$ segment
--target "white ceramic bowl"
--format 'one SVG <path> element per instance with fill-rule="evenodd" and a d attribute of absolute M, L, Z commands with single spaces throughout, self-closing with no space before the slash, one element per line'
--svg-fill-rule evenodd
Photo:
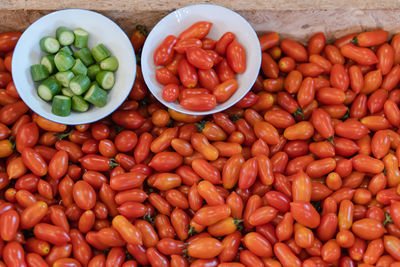
<path fill-rule="evenodd" d="M 197 4 L 184 7 L 173 12 L 162 19 L 152 30 L 147 38 L 142 51 L 141 62 L 141 67 L 145 81 L 149 89 L 156 98 L 166 106 L 182 113 L 197 115 L 205 115 L 220 112 L 232 106 L 246 95 L 256 80 L 259 72 L 261 61 L 261 49 L 257 35 L 251 25 L 239 14 L 227 8 L 221 6 L 210 4 Z M 191 111 L 183 108 L 176 102 L 167 102 L 162 99 L 162 90 L 163 86 L 156 81 L 155 74 L 156 67 L 153 60 L 153 53 L 165 37 L 171 34 L 177 36 L 188 27 L 199 21 L 209 21 L 213 23 L 211 30 L 207 37 L 218 40 L 224 33 L 229 31 L 234 33 L 236 37 L 246 50 L 246 71 L 236 76 L 239 86 L 237 91 L 225 102 L 217 105 L 213 110 L 202 112 Z"/>
<path fill-rule="evenodd" d="M 136 73 L 136 60 L 134 50 L 128 37 L 116 23 L 103 15 L 92 11 L 80 9 L 68 9 L 54 12 L 47 15 L 37 20 L 24 31 L 15 48 L 12 61 L 12 75 L 17 90 L 23 101 L 36 113 L 52 121 L 70 125 L 90 123 L 96 121 L 105 117 L 114 111 L 121 105 L 128 95 L 133 85 Z M 108 93 L 108 100 L 106 105 L 100 109 L 92 105 L 88 111 L 82 113 L 71 111 L 71 115 L 64 117 L 54 115 L 51 111 L 51 103 L 46 102 L 39 97 L 36 91 L 38 84 L 33 82 L 30 71 L 30 66 L 34 64 L 39 64 L 42 57 L 46 54 L 41 51 L 39 43 L 40 39 L 45 36 L 55 36 L 55 32 L 58 26 L 65 26 L 71 29 L 80 27 L 86 30 L 89 34 L 89 38 L 88 47 L 91 48 L 97 44 L 103 43 L 119 61 L 119 67 L 115 74 L 117 79 L 114 86 Z"/>

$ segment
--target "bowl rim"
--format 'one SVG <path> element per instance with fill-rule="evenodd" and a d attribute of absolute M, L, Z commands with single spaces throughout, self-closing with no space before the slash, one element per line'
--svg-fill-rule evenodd
<path fill-rule="evenodd" d="M 178 12 L 189 8 L 191 9 L 199 6 L 203 6 L 213 8 L 221 8 L 226 10 L 240 17 L 245 24 L 251 29 L 250 34 L 254 36 L 258 41 L 258 37 L 256 32 L 252 25 L 241 15 L 237 12 L 231 9 L 221 5 L 210 3 L 200 3 L 198 4 L 193 4 L 182 7 L 171 12 L 162 18 L 152 29 L 148 35 L 144 44 L 142 51 L 143 56 L 143 52 L 149 50 L 150 37 L 155 34 L 153 30 L 163 23 L 168 19 Z M 183 110 L 178 110 L 169 102 L 164 101 L 163 99 L 153 92 L 153 88 L 151 86 L 147 86 L 149 90 L 156 99 L 162 104 L 168 108 L 170 108 L 177 112 L 186 114 L 191 115 L 210 115 L 215 113 L 222 112 L 232 107 L 237 103 L 248 93 L 249 93 L 257 79 L 258 73 L 256 74 L 251 86 L 247 90 L 243 91 L 243 96 L 229 105 L 225 107 L 217 108 L 207 111 L 193 111 L 185 109 Z M 146 79 L 150 79 L 148 73 L 151 69 L 148 65 L 146 69 L 143 65 L 146 65 L 145 60 L 141 60 L 141 68 L 145 82 L 146 82 Z M 261 67 L 261 63 L 262 59 L 261 54 L 261 47 L 259 42 L 256 43 L 259 55 L 258 59 L 254 59 L 254 63 L 258 65 L 258 69 L 262 68 Z"/>
<path fill-rule="evenodd" d="M 133 47 L 129 37 L 125 31 L 114 21 L 108 17 L 101 13 L 92 10 L 80 8 L 68 8 L 64 9 L 60 9 L 49 13 L 43 16 L 36 20 L 27 27 L 22 33 L 21 38 L 25 32 L 30 28 L 41 21 L 50 16 L 55 16 L 63 12 L 74 11 L 92 13 L 96 15 L 100 15 L 104 19 L 119 28 L 121 33 L 127 40 L 129 44 L 133 54 L 133 58 L 135 62 L 134 64 L 133 75 L 132 73 L 133 79 L 130 88 L 132 88 L 135 81 L 137 69 L 136 54 Z M 50 121 L 61 124 L 70 125 L 90 124 L 101 120 L 105 118 L 115 112 L 125 101 L 128 98 L 130 90 L 127 90 L 126 96 L 122 99 L 121 103 L 112 110 L 104 115 L 99 116 L 92 120 L 88 120 L 77 122 L 69 122 L 71 123 L 62 122 L 49 118 L 40 110 L 35 110 L 28 105 L 24 99 L 26 98 L 24 94 L 19 94 L 21 99 L 29 108 L 31 110 L 38 115 Z M 14 70 L 18 68 L 12 66 L 16 64 L 14 60 L 15 57 L 12 57 L 11 67 L 12 71 L 11 74 L 13 74 Z M 13 51 L 15 51 L 21 43 L 18 41 Z M 17 92 L 19 92 L 18 88 L 16 87 Z M 84 112 L 79 114 L 85 114 Z M 82 117 L 85 118 L 85 116 Z"/>

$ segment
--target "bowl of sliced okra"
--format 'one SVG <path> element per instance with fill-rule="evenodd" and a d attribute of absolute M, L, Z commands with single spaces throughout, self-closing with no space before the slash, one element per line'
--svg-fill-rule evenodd
<path fill-rule="evenodd" d="M 52 121 L 70 125 L 83 124 L 93 122 L 105 117 L 117 109 L 127 97 L 133 85 L 136 72 L 136 57 L 129 38 L 117 24 L 103 15 L 92 11 L 80 9 L 69 9 L 53 12 L 39 19 L 24 31 L 15 48 L 12 60 L 12 73 L 16 89 L 22 99 L 35 113 Z"/>

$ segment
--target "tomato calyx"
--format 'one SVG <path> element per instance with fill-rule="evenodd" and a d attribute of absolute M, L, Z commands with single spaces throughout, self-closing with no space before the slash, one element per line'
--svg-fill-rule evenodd
<path fill-rule="evenodd" d="M 383 226 L 386 226 L 387 223 L 393 223 L 392 219 L 389 213 L 386 212 L 385 215 L 385 219 L 383 223 L 382 222 Z"/>
<path fill-rule="evenodd" d="M 343 121 L 348 120 L 346 119 L 350 118 L 350 111 L 349 108 L 345 114 L 341 119 Z"/>
<path fill-rule="evenodd" d="M 175 126 L 174 121 L 171 117 L 169 121 L 166 125 L 166 127 L 169 128 L 173 128 Z"/>
<path fill-rule="evenodd" d="M 335 148 L 335 144 L 333 140 L 334 137 L 333 136 L 327 139 L 327 141 L 329 141 Z"/>
<path fill-rule="evenodd" d="M 120 126 L 116 124 L 113 124 L 113 127 L 115 131 L 116 135 L 117 135 L 126 129 L 125 128 L 125 127 Z"/>
<path fill-rule="evenodd" d="M 145 25 L 138 24 L 136 27 L 136 30 L 140 32 L 143 36 L 147 36 L 148 35 L 148 31 Z"/>
<path fill-rule="evenodd" d="M 195 228 L 189 225 L 188 233 L 190 237 L 191 236 L 198 234 L 198 233 L 195 229 Z"/>
<path fill-rule="evenodd" d="M 241 232 L 243 231 L 244 227 L 243 228 L 243 223 L 244 219 L 232 218 L 234 219 L 234 223 L 236 226 L 238 231 Z"/>
<path fill-rule="evenodd" d="M 237 114 L 234 114 L 232 118 L 232 121 L 235 122 L 239 120 L 240 119 L 242 118 Z"/>
<path fill-rule="evenodd" d="M 151 215 L 150 213 L 146 213 L 143 217 L 143 220 L 147 221 L 152 224 L 154 224 L 155 220 L 155 218 L 151 216 Z"/>
<path fill-rule="evenodd" d="M 147 106 L 151 103 L 149 98 L 148 97 L 147 95 L 146 97 L 145 97 L 139 101 L 139 105 L 140 107 L 145 106 Z"/>
<path fill-rule="evenodd" d="M 12 150 L 14 150 L 15 152 L 16 146 L 16 140 L 14 139 L 17 139 L 13 136 L 12 136 L 9 138 L 8 139 L 12 146 Z"/>
<path fill-rule="evenodd" d="M 358 41 L 357 36 L 354 36 L 353 39 L 350 40 L 350 44 L 351 43 L 358 46 L 359 45 Z"/>
<path fill-rule="evenodd" d="M 302 109 L 300 107 L 296 109 L 293 114 L 295 117 L 300 116 L 304 119 L 305 117 Z"/>
<path fill-rule="evenodd" d="M 321 213 L 322 210 L 321 203 L 320 201 L 311 201 L 312 206 L 313 206 L 318 213 Z"/>
<path fill-rule="evenodd" d="M 119 165 L 114 158 L 110 158 L 109 161 L 109 165 L 112 170 L 114 167 L 120 166 Z"/>
<path fill-rule="evenodd" d="M 125 253 L 126 261 L 133 260 L 134 260 L 134 257 L 129 253 L 127 249 L 125 249 Z"/>
<path fill-rule="evenodd" d="M 52 134 L 57 137 L 59 138 L 56 140 L 60 141 L 72 134 L 73 130 L 71 130 L 67 132 L 57 133 Z"/>
<path fill-rule="evenodd" d="M 206 122 L 207 122 L 206 120 L 203 120 L 199 121 L 199 122 L 195 124 L 197 128 L 200 133 L 204 130 Z"/>
<path fill-rule="evenodd" d="M 35 236 L 33 232 L 33 228 L 29 228 L 31 229 L 21 229 L 22 234 L 23 234 L 26 239 L 33 237 L 35 237 Z M 16 180 L 18 179 L 14 179 L 12 180 Z"/>

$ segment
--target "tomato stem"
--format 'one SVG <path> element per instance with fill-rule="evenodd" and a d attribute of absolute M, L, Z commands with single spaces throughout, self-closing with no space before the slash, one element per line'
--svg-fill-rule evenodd
<path fill-rule="evenodd" d="M 341 120 L 343 121 L 348 119 L 350 116 L 350 112 L 349 108 L 344 116 L 343 116 Z"/>
<path fill-rule="evenodd" d="M 148 31 L 145 25 L 144 25 L 138 24 L 140 25 L 136 25 L 136 30 L 138 30 L 142 35 L 147 36 L 148 32 Z"/>
<path fill-rule="evenodd" d="M 207 122 L 206 120 L 203 120 L 199 121 L 199 122 L 195 124 L 197 128 L 200 133 L 204 130 L 206 122 Z"/>
<path fill-rule="evenodd" d="M 139 101 L 139 106 L 148 106 L 150 103 L 150 101 L 148 97 L 147 96 L 145 97 Z"/>
<path fill-rule="evenodd" d="M 301 108 L 297 108 L 293 114 L 295 116 L 301 116 L 304 120 L 304 114 Z"/>
<path fill-rule="evenodd" d="M 311 203 L 318 213 L 320 213 L 322 211 L 321 202 L 319 201 L 312 201 Z"/>
<path fill-rule="evenodd" d="M 12 135 L 9 139 L 9 141 L 12 145 L 12 149 L 15 150 L 16 148 L 16 144 L 14 135 L 13 137 Z"/>
<path fill-rule="evenodd" d="M 109 165 L 111 169 L 112 169 L 117 166 L 119 166 L 119 165 L 115 160 L 114 158 L 110 158 L 109 161 L 110 161 Z"/>
<path fill-rule="evenodd" d="M 174 121 L 171 117 L 169 121 L 166 125 L 166 127 L 171 128 L 175 127 L 174 126 Z"/>
<path fill-rule="evenodd" d="M 69 130 L 71 131 L 60 133 L 53 133 L 55 134 L 53 135 L 58 137 L 58 141 L 60 141 L 66 137 L 68 137 L 73 131 L 74 130 Z"/>
<path fill-rule="evenodd" d="M 393 223 L 392 219 L 389 213 L 385 213 L 385 222 L 384 220 L 383 224 L 385 227 L 387 223 Z"/>
<path fill-rule="evenodd" d="M 351 43 L 358 46 L 359 45 L 356 35 L 351 41 L 350 39 L 350 43 Z"/>
<path fill-rule="evenodd" d="M 154 224 L 154 218 L 149 214 L 151 213 L 146 213 L 143 217 L 143 219 L 147 221 L 152 224 Z"/>
<path fill-rule="evenodd" d="M 234 114 L 232 120 L 234 122 L 238 121 L 241 117 L 237 114 Z"/>
<path fill-rule="evenodd" d="M 191 237 L 192 236 L 196 234 L 198 234 L 194 227 L 190 226 L 189 225 L 188 233 Z"/>
<path fill-rule="evenodd" d="M 335 145 L 333 139 L 334 137 L 333 136 L 327 139 L 334 147 Z"/>

